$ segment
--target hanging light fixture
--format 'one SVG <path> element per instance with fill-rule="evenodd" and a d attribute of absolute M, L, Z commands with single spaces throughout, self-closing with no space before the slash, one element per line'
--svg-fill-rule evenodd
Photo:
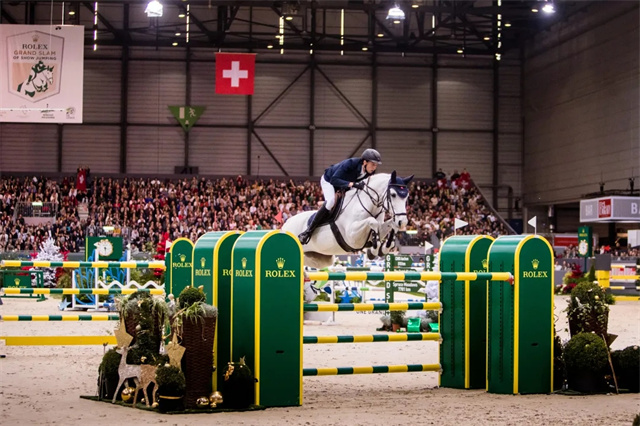
<path fill-rule="evenodd" d="M 390 8 L 388 12 L 388 14 L 386 18 L 388 20 L 397 21 L 403 21 L 405 18 L 405 14 L 403 10 L 396 5 L 393 6 L 395 7 Z"/>
<path fill-rule="evenodd" d="M 163 5 L 157 0 L 153 0 L 148 3 L 146 8 L 145 10 L 145 14 L 149 17 L 162 17 L 163 15 Z"/>

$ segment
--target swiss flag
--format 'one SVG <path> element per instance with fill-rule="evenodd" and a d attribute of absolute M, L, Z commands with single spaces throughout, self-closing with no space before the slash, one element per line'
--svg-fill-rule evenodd
<path fill-rule="evenodd" d="M 252 95 L 254 91 L 255 61 L 255 54 L 233 53 L 216 53 L 216 94 L 225 94 Z"/>
<path fill-rule="evenodd" d="M 79 168 L 77 172 L 76 181 L 76 189 L 79 191 L 86 191 L 87 187 L 87 183 L 86 180 L 87 176 L 87 172 L 86 169 Z"/>

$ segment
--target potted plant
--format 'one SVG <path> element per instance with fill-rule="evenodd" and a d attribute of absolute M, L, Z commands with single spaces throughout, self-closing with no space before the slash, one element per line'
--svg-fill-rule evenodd
<path fill-rule="evenodd" d="M 593 332 L 600 336 L 607 336 L 609 308 L 605 302 L 605 294 L 603 290 L 597 283 L 585 281 L 579 284 L 571 291 L 571 295 L 567 309 L 566 308 L 569 323 L 570 335 L 574 336 L 582 332 Z"/>
<path fill-rule="evenodd" d="M 406 315 L 406 311 L 391 311 L 390 314 L 390 319 L 392 327 L 392 331 L 396 332 L 397 331 L 402 327 L 406 326 L 406 321 L 405 317 Z"/>
<path fill-rule="evenodd" d="M 158 356 L 163 334 L 164 328 L 168 320 L 168 311 L 167 306 L 163 299 L 158 297 L 154 297 L 148 292 L 137 291 L 121 301 L 119 311 L 121 319 L 123 318 L 126 330 L 134 338 L 131 343 L 132 349 L 129 353 L 128 358 L 128 363 L 139 364 L 141 358 L 145 357 L 149 363 L 154 363 Z"/>
<path fill-rule="evenodd" d="M 630 346 L 622 350 L 614 351 L 611 354 L 612 362 L 619 388 L 625 389 L 636 393 L 640 392 L 640 346 Z"/>
<path fill-rule="evenodd" d="M 122 354 L 117 353 L 115 348 L 112 348 L 105 353 L 99 367 L 99 376 L 101 380 L 100 389 L 100 397 L 108 400 L 112 399 L 119 381 L 119 374 L 118 370 Z"/>
<path fill-rule="evenodd" d="M 185 407 L 190 408 L 196 408 L 198 398 L 211 393 L 212 389 L 213 359 L 213 349 L 216 321 L 218 312 L 216 308 L 203 302 L 204 294 L 200 289 L 186 288 L 179 296 L 180 305 L 193 301 L 192 305 L 186 305 L 175 314 L 174 321 L 174 331 L 182 338 L 181 345 L 185 347 L 185 353 L 182 359 L 182 365 L 186 380 L 187 386 L 185 394 Z"/>
<path fill-rule="evenodd" d="M 565 347 L 564 352 L 564 360 L 566 367 L 568 383 L 569 388 L 580 392 L 589 393 L 597 392 L 603 389 L 604 377 L 608 364 L 608 349 L 603 338 L 591 333 L 582 332 L 572 337 Z"/>
<path fill-rule="evenodd" d="M 186 287 L 180 294 L 178 298 L 178 302 L 180 309 L 184 309 L 198 302 L 205 302 L 206 298 L 205 294 L 200 288 L 190 287 Z"/>
<path fill-rule="evenodd" d="M 174 411 L 182 411 L 184 408 L 184 397 L 186 389 L 186 385 L 185 376 L 179 368 L 166 364 L 157 368 L 156 373 L 156 381 L 158 385 L 158 407 L 161 412 Z"/>

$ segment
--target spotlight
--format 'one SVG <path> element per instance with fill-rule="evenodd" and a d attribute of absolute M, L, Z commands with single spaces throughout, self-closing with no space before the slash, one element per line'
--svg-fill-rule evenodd
<path fill-rule="evenodd" d="M 145 12 L 148 17 L 159 17 L 163 16 L 163 5 L 157 0 L 151 0 L 147 5 Z"/>
<path fill-rule="evenodd" d="M 403 10 L 401 9 L 396 5 L 395 6 L 389 9 L 388 14 L 386 19 L 389 20 L 393 20 L 394 23 L 401 21 L 405 19 L 405 14 Z"/>
<path fill-rule="evenodd" d="M 555 8 L 553 4 L 551 3 L 547 3 L 542 7 L 542 11 L 548 14 L 556 13 L 555 12 Z"/>

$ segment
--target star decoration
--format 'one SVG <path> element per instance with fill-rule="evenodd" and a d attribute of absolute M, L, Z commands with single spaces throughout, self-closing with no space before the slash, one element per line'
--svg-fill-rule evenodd
<path fill-rule="evenodd" d="M 117 340 L 117 347 L 122 348 L 128 347 L 133 340 L 133 336 L 132 336 L 126 332 L 126 328 L 122 319 L 119 326 L 114 332 L 114 334 Z"/>
<path fill-rule="evenodd" d="M 170 364 L 175 367 L 181 369 L 181 360 L 186 349 L 186 348 L 180 345 L 177 340 L 177 336 L 174 335 L 172 342 L 168 343 L 166 348 L 166 352 L 170 359 Z"/>

